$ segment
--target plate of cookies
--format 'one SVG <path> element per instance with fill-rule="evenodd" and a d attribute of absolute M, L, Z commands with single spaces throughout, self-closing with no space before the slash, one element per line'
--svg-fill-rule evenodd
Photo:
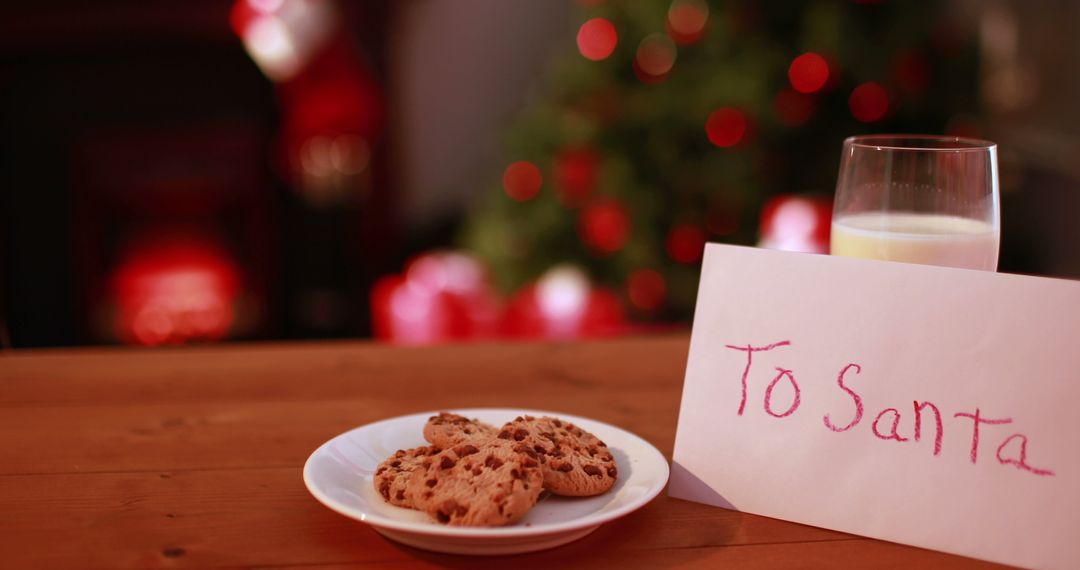
<path fill-rule="evenodd" d="M 668 462 L 655 447 L 634 434 L 602 422 L 555 412 L 506 409 L 470 409 L 416 414 L 387 419 L 353 429 L 324 443 L 307 460 L 303 473 L 306 486 L 316 499 L 336 512 L 367 523 L 389 539 L 421 549 L 458 554 L 489 555 L 513 554 L 552 548 L 586 536 L 602 524 L 631 513 L 650 502 L 665 486 L 669 475 Z"/>

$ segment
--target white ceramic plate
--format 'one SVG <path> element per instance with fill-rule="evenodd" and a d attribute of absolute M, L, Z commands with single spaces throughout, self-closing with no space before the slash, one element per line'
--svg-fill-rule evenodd
<path fill-rule="evenodd" d="M 421 429 L 433 412 L 397 417 L 359 427 L 338 436 L 320 446 L 307 460 L 303 473 L 305 484 L 314 497 L 332 510 L 372 525 L 378 532 L 393 540 L 422 549 L 459 554 L 495 555 L 528 552 L 559 546 L 585 536 L 604 523 L 625 515 L 645 505 L 665 487 L 669 473 L 667 461 L 657 449 L 641 438 L 611 425 L 585 418 L 554 412 L 508 409 L 463 409 L 454 412 L 499 426 L 519 415 L 554 416 L 570 421 L 593 433 L 607 444 L 616 458 L 619 475 L 614 488 L 596 497 L 570 498 L 547 495 L 520 521 L 513 526 L 491 528 L 449 527 L 432 521 L 423 513 L 390 505 L 373 489 L 373 473 L 378 464 L 397 450 L 425 445 Z"/>

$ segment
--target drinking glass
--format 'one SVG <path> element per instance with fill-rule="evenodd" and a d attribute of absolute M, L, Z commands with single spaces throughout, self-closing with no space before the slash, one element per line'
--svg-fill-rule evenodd
<path fill-rule="evenodd" d="M 996 271 L 1000 239 L 1000 215 L 996 143 L 968 138 L 919 135 L 868 135 L 847 138 L 844 142 L 835 198 L 831 235 L 831 254 L 844 256 Z"/>

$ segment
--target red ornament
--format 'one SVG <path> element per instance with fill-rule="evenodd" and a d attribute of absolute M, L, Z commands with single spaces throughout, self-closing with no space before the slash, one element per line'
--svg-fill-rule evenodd
<path fill-rule="evenodd" d="M 748 122 L 745 116 L 741 111 L 728 107 L 723 107 L 711 112 L 706 124 L 707 135 L 711 143 L 718 147 L 724 148 L 733 146 L 742 141 L 748 129 Z"/>
<path fill-rule="evenodd" d="M 609 20 L 602 18 L 593 18 L 582 24 L 577 35 L 577 43 L 580 53 L 589 60 L 598 61 L 605 59 L 612 54 L 617 44 L 618 39 L 615 27 Z"/>
<path fill-rule="evenodd" d="M 555 178 L 558 195 L 563 204 L 570 207 L 577 207 L 583 204 L 596 187 L 600 158 L 599 154 L 591 147 L 574 147 L 563 150 L 555 157 Z"/>
<path fill-rule="evenodd" d="M 639 269 L 631 274 L 627 281 L 627 292 L 629 300 L 633 306 L 643 311 L 650 312 L 658 308 L 663 302 L 666 292 L 666 284 L 662 274 L 652 269 Z"/>
<path fill-rule="evenodd" d="M 706 238 L 704 231 L 698 226 L 691 224 L 680 224 L 672 229 L 667 236 L 666 247 L 668 254 L 677 262 L 687 264 L 696 262 L 701 259 Z"/>
<path fill-rule="evenodd" d="M 781 124 L 788 127 L 797 127 L 807 122 L 814 113 L 814 103 L 811 97 L 786 88 L 778 92 L 773 101 L 773 110 L 777 120 Z"/>
<path fill-rule="evenodd" d="M 800 252 L 827 253 L 829 248 L 832 208 L 832 203 L 829 198 L 814 196 L 780 195 L 769 200 L 763 208 L 761 216 L 759 246 L 766 248 Z"/>
<path fill-rule="evenodd" d="M 580 213 L 578 219 L 578 232 L 585 245 L 603 256 L 617 252 L 625 245 L 629 238 L 631 230 L 631 223 L 626 208 L 619 201 L 612 199 L 604 199 L 586 206 Z"/>
<path fill-rule="evenodd" d="M 827 62 L 821 55 L 811 52 L 807 52 L 794 59 L 789 68 L 788 75 L 792 86 L 796 91 L 807 94 L 817 92 L 827 83 L 829 76 L 829 68 Z"/>
<path fill-rule="evenodd" d="M 877 121 L 884 117 L 888 110 L 889 102 L 888 95 L 882 86 L 874 82 L 867 82 L 860 85 L 853 90 L 849 99 L 849 107 L 854 117 L 861 122 L 868 123 Z"/>
<path fill-rule="evenodd" d="M 496 335 L 499 317 L 499 300 L 490 284 L 484 267 L 472 257 L 460 253 L 436 252 L 421 255 L 409 262 L 404 275 L 395 275 L 382 278 L 373 287 L 371 295 L 372 321 L 375 335 L 377 339 L 404 344 L 424 344 L 456 340 L 486 338 Z"/>
<path fill-rule="evenodd" d="M 505 169 L 502 181 L 506 194 L 513 199 L 522 202 L 534 198 L 540 191 L 542 184 L 542 176 L 539 169 L 532 163 L 527 161 L 519 161 L 511 164 Z"/>
<path fill-rule="evenodd" d="M 611 335 L 626 329 L 625 318 L 617 296 L 610 290 L 592 287 L 587 277 L 578 268 L 563 266 L 551 269 L 535 283 L 526 286 L 513 295 L 503 316 L 502 331 L 504 335 L 515 337 L 565 339 Z"/>

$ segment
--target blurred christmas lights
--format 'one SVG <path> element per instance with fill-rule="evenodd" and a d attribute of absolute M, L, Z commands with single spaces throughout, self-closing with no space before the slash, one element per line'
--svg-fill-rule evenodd
<path fill-rule="evenodd" d="M 668 74 L 674 66 L 677 56 L 677 49 L 674 42 L 666 34 L 654 33 L 643 39 L 639 45 L 635 58 L 635 68 L 646 75 L 656 78 L 662 77 Z"/>
<path fill-rule="evenodd" d="M 578 229 L 579 235 L 584 243 L 595 252 L 605 255 L 614 253 L 623 248 L 629 238 L 631 230 L 631 223 L 629 215 L 624 205 L 619 201 L 612 199 L 602 199 L 583 208 L 578 217 Z"/>
<path fill-rule="evenodd" d="M 867 82 L 859 85 L 852 92 L 849 99 L 849 106 L 853 116 L 861 122 L 867 123 L 874 122 L 883 118 L 888 110 L 889 102 L 888 96 L 884 88 L 875 82 Z"/>
<path fill-rule="evenodd" d="M 674 0 L 669 8 L 667 20 L 667 32 L 678 45 L 691 45 L 700 39 L 703 33 L 709 17 L 709 6 L 704 0 Z"/>
<path fill-rule="evenodd" d="M 789 67 L 788 74 L 791 85 L 796 91 L 806 94 L 817 92 L 825 86 L 829 78 L 829 68 L 825 59 L 817 53 L 807 52 L 794 59 Z"/>
<path fill-rule="evenodd" d="M 724 148 L 736 145 L 743 139 L 748 127 L 748 123 L 744 114 L 738 110 L 728 107 L 723 107 L 712 112 L 708 118 L 706 125 L 707 136 L 711 143 L 718 147 Z"/>
<path fill-rule="evenodd" d="M 706 235 L 700 227 L 692 224 L 681 224 L 676 226 L 669 232 L 665 242 L 667 252 L 676 262 L 686 264 L 694 263 L 700 260 L 703 254 L 703 250 L 706 240 Z"/>
<path fill-rule="evenodd" d="M 764 248 L 798 252 L 817 253 L 828 253 L 831 227 L 832 204 L 830 198 L 790 195 L 781 195 L 773 198 L 762 208 L 759 246 Z"/>
<path fill-rule="evenodd" d="M 577 45 L 582 56 L 593 61 L 599 61 L 607 58 L 614 52 L 618 39 L 615 27 L 609 20 L 602 18 L 593 18 L 582 24 L 577 35 Z"/>
<path fill-rule="evenodd" d="M 514 200 L 523 202 L 534 198 L 539 192 L 542 186 L 543 179 L 540 171 L 533 163 L 526 161 L 519 161 L 509 164 L 504 171 L 502 182 L 506 194 Z"/>

